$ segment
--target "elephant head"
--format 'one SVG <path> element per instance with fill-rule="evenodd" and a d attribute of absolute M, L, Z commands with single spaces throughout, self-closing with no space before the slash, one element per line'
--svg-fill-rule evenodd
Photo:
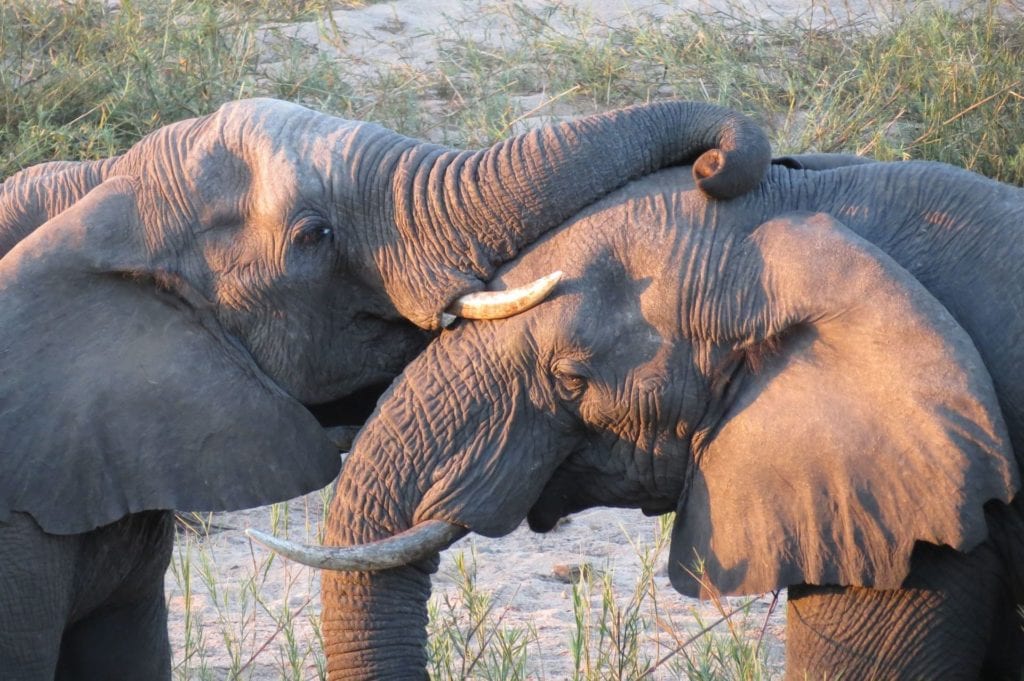
<path fill-rule="evenodd" d="M 78 533 L 113 521 L 127 513 L 156 508 L 224 510 L 289 498 L 327 484 L 338 470 L 338 457 L 307 407 L 353 396 L 351 419 L 365 417 L 380 391 L 425 344 L 452 300 L 482 288 L 498 265 L 546 230 L 626 181 L 660 167 L 697 158 L 699 181 L 713 194 L 729 196 L 756 185 L 767 167 L 768 148 L 762 132 L 748 120 L 717 106 L 678 102 L 641 106 L 529 132 L 479 151 L 460 151 L 412 140 L 372 124 L 343 120 L 278 100 L 250 100 L 226 104 L 212 115 L 159 128 L 118 158 L 82 163 L 53 162 L 23 172 L 0 184 L 0 495 L 0 522 L 13 511 L 27 511 L 48 533 Z"/>
<path fill-rule="evenodd" d="M 518 284 L 557 267 L 565 273 L 551 298 L 532 310 L 503 321 L 465 323 L 441 334 L 393 385 L 356 441 L 331 506 L 326 543 L 386 554 L 378 564 L 349 549 L 310 549 L 303 562 L 355 571 L 323 574 L 324 629 L 330 668 L 335 677 L 410 678 L 422 667 L 426 599 L 436 550 L 466 531 L 501 537 L 527 518 L 533 530 L 547 531 L 564 515 L 596 505 L 640 508 L 650 514 L 677 511 L 668 568 L 674 586 L 684 594 L 699 595 L 706 584 L 726 594 L 761 592 L 800 582 L 897 588 L 907 573 L 914 543 L 923 541 L 968 551 L 987 536 L 983 506 L 992 498 L 1008 502 L 1020 481 L 990 377 L 970 337 L 935 298 L 891 258 L 826 214 L 790 213 L 748 226 L 714 219 L 725 206 L 700 195 L 679 171 L 667 171 L 631 185 L 541 241 L 500 273 L 496 286 Z"/>

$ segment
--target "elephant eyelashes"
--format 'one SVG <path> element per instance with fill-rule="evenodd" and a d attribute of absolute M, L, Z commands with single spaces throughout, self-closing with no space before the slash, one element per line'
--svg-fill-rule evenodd
<path fill-rule="evenodd" d="M 293 242 L 296 246 L 307 247 L 315 246 L 327 241 L 333 240 L 334 232 L 333 228 L 328 224 L 319 220 L 309 220 L 299 225 L 294 231 Z"/>
<path fill-rule="evenodd" d="M 578 398 L 586 388 L 588 380 L 585 375 L 585 369 L 577 362 L 570 360 L 559 360 L 553 365 L 552 370 L 557 385 L 564 398 Z"/>

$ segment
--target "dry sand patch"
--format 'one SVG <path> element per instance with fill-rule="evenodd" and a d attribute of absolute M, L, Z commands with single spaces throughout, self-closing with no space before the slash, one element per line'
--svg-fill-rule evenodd
<path fill-rule="evenodd" d="M 271 510 L 267 507 L 212 516 L 213 529 L 201 539 L 181 537 L 167 584 L 171 641 L 180 665 L 188 635 L 204 637 L 203 653 L 190 661 L 188 679 L 281 679 L 292 649 L 297 647 L 299 674 L 293 678 L 317 679 L 319 644 L 316 631 L 320 606 L 317 571 L 280 559 L 269 561 L 266 549 L 250 543 L 242 532 L 247 527 L 271 530 Z M 586 564 L 594 570 L 589 619 L 595 628 L 602 618 L 602 581 L 607 574 L 619 606 L 625 608 L 642 578 L 642 562 L 637 553 L 653 547 L 659 534 L 658 520 L 632 510 L 596 509 L 578 514 L 549 534 L 537 535 L 524 526 L 504 538 L 490 539 L 471 534 L 443 553 L 440 569 L 433 579 L 433 598 L 443 610 L 444 599 L 458 607 L 464 604 L 456 559 L 475 565 L 475 590 L 492 596 L 493 616 L 504 628 L 533 629 L 527 654 L 530 679 L 572 679 L 571 637 L 578 631 L 572 601 L 573 586 L 565 577 L 566 569 Z M 668 582 L 664 550 L 656 562 L 652 596 L 648 592 L 641 614 L 647 624 L 643 656 L 653 662 L 670 653 L 677 642 L 659 628 L 658 621 L 669 624 L 677 636 L 688 636 L 721 619 L 722 613 L 748 606 L 731 618 L 735 632 L 752 642 L 763 638 L 773 675 L 780 676 L 783 664 L 785 594 L 775 604 L 771 594 L 755 599 L 728 598 L 721 606 L 680 596 Z M 315 535 L 322 515 L 323 497 L 315 493 L 288 505 L 289 535 L 300 540 Z M 186 605 L 180 565 L 186 559 L 192 564 L 191 603 Z M 656 679 L 679 678 L 667 663 L 649 678 Z M 714 635 L 728 638 L 732 634 L 726 624 L 719 624 Z M 241 668 L 242 672 L 234 677 L 229 670 Z"/>

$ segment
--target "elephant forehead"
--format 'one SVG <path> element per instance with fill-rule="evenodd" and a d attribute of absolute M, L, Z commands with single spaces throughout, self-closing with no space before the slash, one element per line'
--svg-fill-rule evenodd
<path fill-rule="evenodd" d="M 215 115 L 219 127 L 224 134 L 225 138 L 238 137 L 273 139 L 279 137 L 284 129 L 290 125 L 307 127 L 334 118 L 294 103 L 270 98 L 253 98 L 225 103 L 218 110 Z"/>
<path fill-rule="evenodd" d="M 610 255 L 620 261 L 638 265 L 636 271 L 645 271 L 641 258 L 651 259 L 652 264 L 663 261 L 668 254 L 663 247 L 672 245 L 679 227 L 681 207 L 685 203 L 689 211 L 701 213 L 707 204 L 707 198 L 694 188 L 690 167 L 673 167 L 631 182 L 581 211 L 522 251 L 517 259 L 497 271 L 495 280 L 508 280 L 510 286 L 522 284 L 536 273 L 556 266 L 569 274 L 580 273 L 598 258 Z"/>
<path fill-rule="evenodd" d="M 207 143 L 222 146 L 254 165 L 261 165 L 270 170 L 285 166 L 296 168 L 308 168 L 322 166 L 329 163 L 331 158 L 352 143 L 352 137 L 361 124 L 317 112 L 292 103 L 268 99 L 254 99 L 224 104 L 213 117 L 210 124 L 217 133 L 206 138 Z"/>

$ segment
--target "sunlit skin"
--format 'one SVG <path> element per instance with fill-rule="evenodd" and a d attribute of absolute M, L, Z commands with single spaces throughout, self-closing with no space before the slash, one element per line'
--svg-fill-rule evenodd
<path fill-rule="evenodd" d="M 702 187 L 722 197 L 744 192 L 761 180 L 770 158 L 762 130 L 732 111 L 700 103 L 666 102 L 596 115 L 524 133 L 477 151 L 462 151 L 405 137 L 374 124 L 336 118 L 287 102 L 263 99 L 231 102 L 210 115 L 161 127 L 117 158 L 86 162 L 55 162 L 28 169 L 0 183 L 0 583 L 0 674 L 6 679 L 169 679 L 170 657 L 162 583 L 174 538 L 172 509 L 219 512 L 281 501 L 323 487 L 338 475 L 339 452 L 385 387 L 441 327 L 452 301 L 482 289 L 497 267 L 547 230 L 631 179 L 675 163 L 695 162 Z M 320 422 L 346 429 L 328 438 Z"/>
<path fill-rule="evenodd" d="M 787 675 L 972 679 L 983 673 L 1019 675 L 1024 641 L 1014 615 L 1022 577 L 1009 556 L 1024 556 L 1024 517 L 1019 496 L 1019 465 L 1012 444 L 1024 441 L 1024 347 L 1014 340 L 1023 331 L 1023 191 L 939 164 L 867 164 L 824 157 L 821 170 L 779 167 L 752 193 L 724 203 L 698 195 L 684 171 L 669 170 L 629 186 L 544 239 L 499 273 L 495 286 L 518 285 L 554 268 L 566 274 L 548 302 L 501 322 L 462 323 L 443 334 L 402 373 L 358 438 L 338 484 L 325 543 L 342 546 L 379 539 L 429 520 L 442 520 L 484 535 L 500 537 L 526 520 L 536 530 L 548 530 L 564 515 L 595 505 L 638 507 L 650 513 L 677 511 L 668 572 L 682 593 L 750 593 L 790 586 Z M 371 573 L 324 573 L 324 633 L 332 678 L 413 678 L 423 670 L 423 629 L 432 558 L 411 566 Z M 704 556 L 704 575 L 694 574 L 694 556 Z M 977 635 L 962 635 L 965 621 Z"/>

